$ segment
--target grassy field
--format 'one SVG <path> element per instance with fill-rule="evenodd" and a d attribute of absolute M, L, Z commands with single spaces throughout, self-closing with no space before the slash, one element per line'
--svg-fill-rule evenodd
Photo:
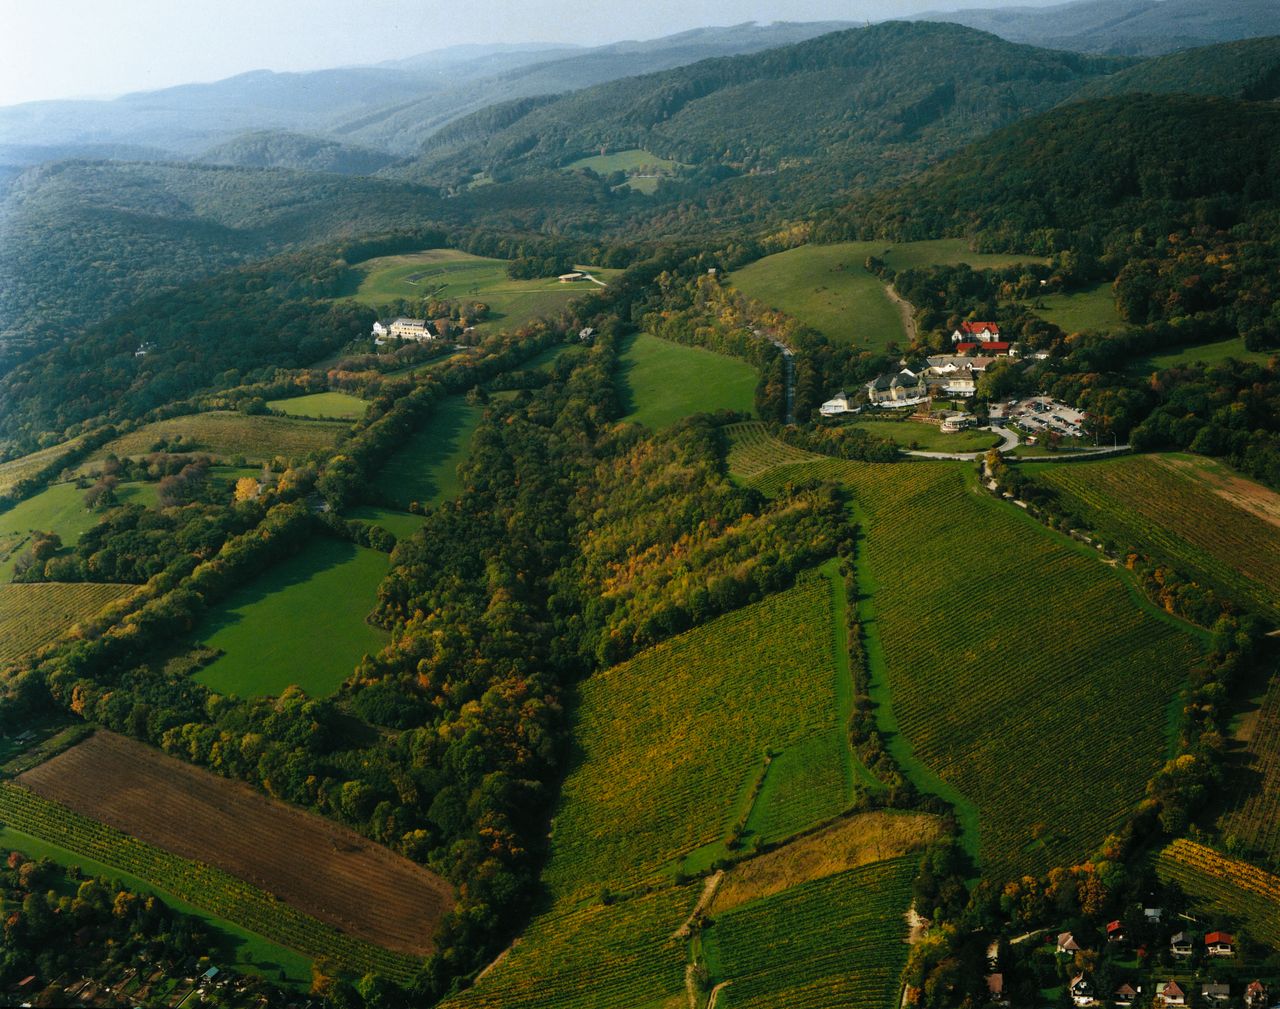
<path fill-rule="evenodd" d="M 1239 919 L 1251 938 L 1267 943 L 1276 951 L 1280 951 L 1280 878 L 1247 863 L 1229 858 L 1203 845 L 1181 838 L 1174 841 L 1159 854 L 1156 864 L 1159 875 L 1166 880 L 1174 880 L 1206 911 Z"/>
<path fill-rule="evenodd" d="M 1147 374 L 1176 366 L 1201 363 L 1206 364 L 1219 364 L 1229 359 L 1258 363 L 1265 363 L 1276 355 L 1277 351 L 1250 351 L 1245 347 L 1243 337 L 1178 349 L 1159 354 L 1148 355 L 1136 360 L 1129 370 L 1138 374 Z"/>
<path fill-rule="evenodd" d="M 490 307 L 491 317 L 476 327 L 481 332 L 516 328 L 536 318 L 553 314 L 561 309 L 573 298 L 599 288 L 589 282 L 561 285 L 556 278 L 514 280 L 508 277 L 506 261 L 479 257 L 455 250 L 440 249 L 375 259 L 357 266 L 363 276 L 354 295 L 356 300 L 375 308 L 398 299 L 419 299 L 433 296 L 441 299 L 482 302 Z M 618 271 L 593 270 L 604 282 Z"/>
<path fill-rule="evenodd" d="M 344 513 L 345 518 L 357 520 L 382 527 L 399 539 L 408 538 L 421 528 L 424 520 L 422 516 L 392 509 L 373 506 L 358 506 L 347 509 Z"/>
<path fill-rule="evenodd" d="M 999 443 L 1002 438 L 991 431 L 971 430 L 954 433 L 943 433 L 938 426 L 920 421 L 868 420 L 858 419 L 853 424 L 879 437 L 890 440 L 904 448 L 958 453 L 982 451 Z"/>
<path fill-rule="evenodd" d="M 1047 295 L 1039 300 L 1042 307 L 1031 310 L 1044 319 L 1056 325 L 1068 334 L 1085 331 L 1114 332 L 1126 325 L 1117 312 L 1113 290 L 1109 281 L 1085 290 L 1069 293 L 1058 293 Z"/>
<path fill-rule="evenodd" d="M 1235 777 L 1235 794 L 1219 821 L 1219 830 L 1223 837 L 1234 837 L 1248 849 L 1273 860 L 1275 864 L 1280 864 L 1280 678 L 1275 678 L 1256 711 L 1249 715 L 1237 735 L 1237 740 L 1244 743 L 1245 767 Z"/>
<path fill-rule="evenodd" d="M 175 452 L 200 452 L 228 460 L 242 456 L 249 462 L 270 461 L 274 456 L 297 457 L 313 451 L 331 448 L 349 425 L 267 416 L 251 416 L 219 411 L 184 416 L 155 422 L 114 440 L 93 453 L 89 459 L 98 460 L 112 454 L 119 456 L 137 456 L 160 450 Z"/>
<path fill-rule="evenodd" d="M 155 896 L 177 911 L 200 919 L 211 931 L 215 946 L 214 955 L 247 972 L 256 973 L 274 982 L 280 982 L 282 972 L 284 983 L 296 986 L 310 986 L 312 960 L 304 955 L 273 942 L 226 919 L 215 916 L 177 897 L 168 891 L 140 877 L 107 863 L 9 826 L 0 826 L 0 850 L 7 852 L 16 850 L 33 859 L 47 858 L 61 865 L 78 867 L 86 874 L 108 878 L 135 892 Z"/>
<path fill-rule="evenodd" d="M 73 451 L 79 442 L 78 438 L 0 464 L 0 494 L 6 493 L 18 482 L 37 473 L 61 457 Z"/>
<path fill-rule="evenodd" d="M 660 176 L 671 176 L 681 167 L 680 163 L 651 154 L 641 149 L 629 149 L 604 155 L 598 155 L 581 159 L 566 166 L 564 170 L 589 169 L 603 176 L 619 171 L 627 172 L 629 176 L 624 185 L 650 196 L 656 191 Z"/>
<path fill-rule="evenodd" d="M 669 342 L 647 334 L 637 334 L 626 339 L 621 359 L 618 379 L 627 414 L 624 419 L 660 430 L 691 414 L 726 409 L 752 413 L 758 375 L 755 369 L 745 362 L 703 349 Z"/>
<path fill-rule="evenodd" d="M 1038 257 L 972 253 L 960 238 L 892 244 L 881 241 L 802 246 L 758 260 L 733 274 L 732 281 L 743 293 L 796 318 L 827 336 L 829 340 L 877 351 L 894 342 L 905 345 L 907 337 L 900 311 L 886 292 L 883 282 L 863 268 L 868 255 L 882 258 L 894 271 L 925 266 L 967 263 L 978 269 L 1003 266 L 1019 262 L 1040 261 Z"/>
<path fill-rule="evenodd" d="M 909 773 L 930 772 L 979 811 L 979 852 L 993 874 L 1035 872 L 1085 855 L 1126 817 L 1167 750 L 1165 710 L 1199 652 L 1197 639 L 1150 606 L 1119 576 L 1072 542 L 1049 532 L 1022 512 L 979 491 L 965 464 L 907 463 L 879 466 L 835 461 L 777 465 L 755 480 L 766 492 L 805 475 L 843 480 L 855 493 L 865 535 L 859 557 L 862 615 L 874 680 L 885 684 L 877 717 L 895 755 Z M 1126 726 L 1124 732 L 1081 733 L 1080 726 L 1101 713 Z M 1073 804 L 1053 800 L 1065 778 L 1072 782 Z"/>
<path fill-rule="evenodd" d="M 910 903 L 917 859 L 909 857 L 872 864 L 799 885 L 772 896 L 715 914 L 713 925 L 701 937 L 707 969 L 715 982 L 728 981 L 715 1004 L 731 1009 L 771 1009 L 782 1005 L 796 1009 L 892 1009 L 897 1003 L 899 978 L 907 956 L 905 911 Z"/>
<path fill-rule="evenodd" d="M 557 897 L 573 899 L 598 893 L 602 885 L 617 890 L 666 878 L 683 857 L 710 849 L 724 853 L 724 841 L 736 823 L 745 823 L 767 751 L 815 747 L 825 762 L 813 769 L 800 764 L 778 785 L 780 808 L 770 824 L 776 834 L 794 831 L 843 809 L 852 797 L 849 747 L 829 744 L 830 737 L 843 743 L 830 581 L 810 573 L 796 587 L 679 636 L 583 683 L 576 731 L 583 757 L 566 781 L 556 819 L 547 883 Z M 785 816 L 787 792 L 799 800 Z"/>
<path fill-rule="evenodd" d="M 278 564 L 213 608 L 197 633 L 201 644 L 225 653 L 201 671 L 196 678 L 214 691 L 242 696 L 276 695 L 294 683 L 313 696 L 325 696 L 335 691 L 365 653 L 377 652 L 387 641 L 385 633 L 366 622 L 365 617 L 375 604 L 377 586 L 388 570 L 387 555 L 327 537 L 319 537 L 301 553 Z"/>
<path fill-rule="evenodd" d="M 369 405 L 365 400 L 345 393 L 331 391 L 290 398 L 268 401 L 267 406 L 271 409 L 293 417 L 318 419 L 357 420 L 364 415 Z"/>
<path fill-rule="evenodd" d="M 1081 516 L 1100 535 L 1126 547 L 1137 547 L 1236 598 L 1280 617 L 1280 494 L 1238 475 L 1217 461 L 1194 455 L 1172 455 L 1134 456 L 1056 466 L 1047 463 L 1027 467 L 1037 480 L 1055 489 L 1068 509 Z"/>
<path fill-rule="evenodd" d="M 135 586 L 97 583 L 72 584 L 54 583 L 36 583 L 15 585 L 0 585 L 0 663 L 13 661 L 57 639 L 77 622 L 96 615 L 111 602 L 132 590 Z"/>
<path fill-rule="evenodd" d="M 471 440 L 483 416 L 483 408 L 468 404 L 461 395 L 443 399 L 423 424 L 387 462 L 373 482 L 370 490 L 372 497 L 399 509 L 406 509 L 414 500 L 423 504 L 434 504 L 457 496 L 462 488 L 456 471 L 469 454 Z"/>

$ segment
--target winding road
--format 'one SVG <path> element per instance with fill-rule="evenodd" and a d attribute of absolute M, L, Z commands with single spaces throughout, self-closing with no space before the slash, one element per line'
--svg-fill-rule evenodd
<path fill-rule="evenodd" d="M 1091 457 L 1122 453 L 1130 450 L 1128 443 L 1109 447 L 1083 448 L 1073 452 L 1020 457 L 1020 461 L 1059 461 L 1085 456 Z M 986 455 L 989 449 L 976 452 L 953 453 L 919 450 L 904 450 L 905 455 L 916 458 L 935 459 L 959 461 L 973 461 Z M 1010 452 L 1021 444 L 1019 436 L 1011 429 L 995 425 L 980 430 L 989 430 L 1000 435 L 1003 441 L 995 448 L 1001 453 Z"/>

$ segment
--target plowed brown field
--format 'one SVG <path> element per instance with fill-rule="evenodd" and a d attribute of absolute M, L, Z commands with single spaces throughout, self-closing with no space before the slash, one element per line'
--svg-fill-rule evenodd
<path fill-rule="evenodd" d="M 213 866 L 249 882 L 294 907 L 348 933 L 391 950 L 417 955 L 430 954 L 437 923 L 454 905 L 449 883 L 435 874 L 329 820 L 270 799 L 241 783 L 229 781 L 114 733 L 99 731 L 91 738 L 18 777 L 16 782 L 51 800 L 158 847 Z"/>

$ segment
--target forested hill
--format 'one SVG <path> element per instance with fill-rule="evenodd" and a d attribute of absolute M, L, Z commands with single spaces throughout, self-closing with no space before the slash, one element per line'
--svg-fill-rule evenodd
<path fill-rule="evenodd" d="M 1203 47 L 1151 59 L 1107 77 L 1087 83 L 1073 99 L 1085 99 L 1132 93 L 1181 93 L 1222 96 L 1250 100 L 1268 100 L 1280 97 L 1280 35 Z"/>
<path fill-rule="evenodd" d="M 817 228 L 826 237 L 878 233 L 903 238 L 985 233 L 990 241 L 1005 233 L 1015 245 L 1037 231 L 1143 227 L 1159 235 L 1178 221 L 1223 229 L 1258 217 L 1261 207 L 1271 212 L 1280 201 L 1280 108 L 1272 103 L 1249 103 L 1186 95 L 1136 95 L 1071 104 L 1001 130 L 896 190 L 866 198 Z"/>
<path fill-rule="evenodd" d="M 731 173 L 776 172 L 819 163 L 851 165 L 856 181 L 869 182 L 902 176 L 985 132 L 1057 104 L 1091 79 L 1124 67 L 1120 62 L 1011 44 L 994 36 L 955 25 L 893 22 L 837 33 L 756 55 L 708 60 L 687 67 L 593 87 L 505 116 L 485 111 L 492 128 L 464 119 L 439 133 L 425 156 L 396 171 L 405 177 L 461 186 L 482 171 L 499 180 L 560 167 L 602 150 L 637 148 L 684 164 Z"/>
<path fill-rule="evenodd" d="M 382 151 L 339 143 L 329 139 L 284 131 L 257 131 L 245 134 L 207 151 L 199 160 L 204 163 L 248 167 L 275 167 L 314 172 L 359 175 L 372 175 L 393 162 L 394 157 Z"/>

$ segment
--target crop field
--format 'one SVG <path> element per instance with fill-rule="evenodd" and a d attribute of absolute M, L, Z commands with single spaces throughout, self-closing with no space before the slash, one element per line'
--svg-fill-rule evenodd
<path fill-rule="evenodd" d="M 796 886 L 775 895 L 715 915 L 713 926 L 704 933 L 702 942 L 708 970 L 715 982 L 729 981 L 721 991 L 716 1005 L 736 1009 L 892 1009 L 897 1005 L 899 978 L 907 957 L 905 913 L 910 902 L 917 859 L 908 857 L 868 865 Z"/>
<path fill-rule="evenodd" d="M 64 546 L 72 546 L 102 518 L 102 514 L 86 508 L 84 502 L 85 491 L 70 483 L 54 485 L 0 513 L 0 583 L 9 581 L 13 576 L 15 565 L 38 532 L 53 532 L 60 536 Z M 121 503 L 155 504 L 156 498 L 155 484 L 128 483 L 118 486 L 116 494 Z"/>
<path fill-rule="evenodd" d="M 387 462 L 372 483 L 370 493 L 373 498 L 399 509 L 407 509 L 414 500 L 426 506 L 457 497 L 462 488 L 456 469 L 468 458 L 472 438 L 483 416 L 483 408 L 466 403 L 463 396 L 452 396 L 441 401 L 423 424 Z"/>
<path fill-rule="evenodd" d="M 1237 796 L 1218 822 L 1222 836 L 1234 836 L 1248 848 L 1263 854 L 1280 863 L 1280 678 L 1273 681 L 1252 723 L 1246 744 L 1247 772 L 1237 775 Z"/>
<path fill-rule="evenodd" d="M 270 799 L 248 787 L 197 768 L 121 736 L 102 732 L 14 779 L 21 789 L 8 788 L 0 819 L 42 837 L 31 819 L 17 820 L 11 808 L 27 804 L 44 810 L 34 822 L 45 823 L 61 807 L 94 826 L 105 825 L 186 864 L 199 863 L 271 895 L 277 912 L 287 909 L 325 924 L 325 931 L 348 937 L 357 951 L 371 945 L 401 955 L 387 961 L 404 967 L 404 958 L 429 954 L 435 926 L 454 901 L 448 884 L 435 874 L 329 820 Z M 201 889 L 184 893 L 172 880 L 115 860 L 110 847 L 86 852 L 149 879 L 189 901 L 314 956 L 322 952 L 286 938 L 288 910 L 277 929 L 267 921 L 246 921 L 211 904 L 216 892 L 201 900 Z M 77 851 L 79 845 L 50 837 Z M 72 832 L 73 838 L 87 829 L 81 824 Z"/>
<path fill-rule="evenodd" d="M 1114 293 L 1110 282 L 1104 282 L 1086 290 L 1068 293 L 1057 293 L 1044 296 L 1038 303 L 1041 307 L 1032 309 L 1036 315 L 1059 327 L 1067 334 L 1088 331 L 1107 333 L 1122 329 L 1126 324 L 1120 317 L 1116 308 Z"/>
<path fill-rule="evenodd" d="M 1280 951 L 1280 878 L 1248 863 L 1227 857 L 1210 848 L 1184 838 L 1175 840 L 1158 855 L 1156 866 L 1161 878 L 1175 880 L 1208 911 L 1241 919 L 1250 936 Z"/>
<path fill-rule="evenodd" d="M 596 902 L 579 909 L 554 911 L 535 920 L 506 957 L 470 989 L 442 1004 L 448 1009 L 685 1009 L 687 941 L 673 936 L 696 902 L 700 886 L 672 887 L 608 906 Z"/>
<path fill-rule="evenodd" d="M 297 685 L 314 697 L 332 694 L 351 673 L 364 654 L 377 652 L 390 640 L 387 634 L 365 621 L 375 604 L 377 587 L 388 571 L 388 555 L 322 535 L 300 553 L 273 566 L 212 609 L 195 633 L 201 644 L 224 653 L 198 673 L 197 680 L 216 692 L 241 696 L 277 695 L 290 685 Z"/>
<path fill-rule="evenodd" d="M 574 298 L 598 288 L 589 282 L 561 285 L 556 278 L 517 280 L 508 278 L 506 261 L 480 257 L 454 250 L 438 249 L 418 253 L 373 259 L 356 267 L 364 274 L 354 295 L 357 301 L 375 308 L 399 299 L 420 299 L 430 297 L 448 300 L 482 302 L 490 307 L 491 317 L 476 327 L 481 332 L 514 329 L 536 318 L 554 314 Z M 616 271 L 593 271 L 603 282 Z"/>
<path fill-rule="evenodd" d="M 76 623 L 97 614 L 111 602 L 133 590 L 136 586 L 98 583 L 36 583 L 0 585 L 0 663 L 14 661 L 57 639 Z"/>
<path fill-rule="evenodd" d="M 551 860 L 545 875 L 550 890 L 561 899 L 596 895 L 604 885 L 615 891 L 664 878 L 679 859 L 701 847 L 720 843 L 749 804 L 751 786 L 759 779 L 766 749 L 785 750 L 815 737 L 844 734 L 837 712 L 837 671 L 833 659 L 832 594 L 828 579 L 810 573 L 794 587 L 672 639 L 583 683 L 576 731 L 583 757 L 566 781 L 554 825 Z M 849 750 L 821 753 L 835 763 L 818 769 L 807 785 L 818 792 L 791 830 L 802 829 L 811 818 L 836 814 L 848 804 Z"/>
<path fill-rule="evenodd" d="M 369 402 L 345 393 L 330 391 L 289 398 L 268 401 L 267 406 L 271 409 L 293 417 L 316 419 L 359 420 L 367 410 Z"/>
<path fill-rule="evenodd" d="M 150 424 L 110 442 L 92 454 L 90 460 L 99 460 L 110 454 L 121 456 L 142 456 L 154 451 L 199 452 L 226 460 L 242 457 L 251 462 L 269 461 L 276 456 L 299 457 L 314 451 L 332 448 L 341 433 L 350 429 L 348 424 L 266 416 L 249 416 L 231 412 L 216 411 L 167 419 Z"/>
<path fill-rule="evenodd" d="M 1238 475 L 1217 461 L 1190 455 L 1137 456 L 1037 468 L 1035 478 L 1056 489 L 1064 502 L 1091 524 L 1098 534 L 1145 551 L 1228 594 L 1280 616 L 1280 494 Z"/>
<path fill-rule="evenodd" d="M 1273 351 L 1250 351 L 1245 347 L 1243 336 L 1232 339 L 1178 349 L 1158 354 L 1148 355 L 1136 360 L 1129 370 L 1138 374 L 1147 374 L 1176 366 L 1201 363 L 1209 365 L 1218 364 L 1230 359 L 1255 363 L 1265 363 L 1277 353 Z"/>
<path fill-rule="evenodd" d="M 618 381 L 627 414 L 623 419 L 657 429 L 664 428 L 689 415 L 725 409 L 749 413 L 754 412 L 754 395 L 759 376 L 755 369 L 746 362 L 697 347 L 686 346 L 641 333 L 626 339 L 620 359 Z"/>
<path fill-rule="evenodd" d="M 1199 652 L 1196 637 L 1141 604 L 1137 592 L 1083 549 L 1049 532 L 1024 513 L 977 490 L 964 464 L 910 463 L 871 465 L 835 461 L 778 466 L 756 481 L 767 492 L 801 476 L 845 480 L 855 491 L 866 535 L 860 558 L 860 579 L 867 598 L 863 621 L 874 641 L 872 671 L 887 684 L 893 715 L 880 728 L 891 741 L 900 734 L 909 746 L 908 771 L 917 762 L 979 808 L 981 856 L 995 875 L 1034 872 L 1084 856 L 1123 820 L 1164 758 L 1167 740 L 1164 712 Z M 1127 726 L 1124 733 L 1079 731 L 1100 713 Z M 1055 801 L 1060 781 L 1072 780 L 1074 803 Z"/>
<path fill-rule="evenodd" d="M 962 239 L 946 239 L 893 245 L 882 241 L 803 246 L 763 258 L 733 273 L 732 283 L 745 294 L 790 315 L 828 337 L 834 343 L 853 344 L 871 351 L 883 350 L 891 341 L 904 345 L 908 337 L 900 310 L 889 296 L 882 281 L 863 267 L 868 255 L 882 258 L 894 271 L 923 266 L 968 263 L 976 269 L 1003 266 L 1019 262 L 1038 261 L 1038 257 L 971 253 Z"/>
<path fill-rule="evenodd" d="M 1002 439 L 992 431 L 972 430 L 953 433 L 943 433 L 938 426 L 921 421 L 905 420 L 864 420 L 858 419 L 851 424 L 881 438 L 889 440 L 905 449 L 962 453 L 982 451 L 999 443 Z"/>
<path fill-rule="evenodd" d="M 16 484 L 22 480 L 34 475 L 57 460 L 73 451 L 80 439 L 74 439 L 0 464 L 0 494 L 6 493 Z"/>
<path fill-rule="evenodd" d="M 770 435 L 764 424 L 759 422 L 747 422 L 727 426 L 726 431 L 729 442 L 728 462 L 730 471 L 737 479 L 752 480 L 779 466 L 822 461 L 825 457 L 789 445 Z"/>

